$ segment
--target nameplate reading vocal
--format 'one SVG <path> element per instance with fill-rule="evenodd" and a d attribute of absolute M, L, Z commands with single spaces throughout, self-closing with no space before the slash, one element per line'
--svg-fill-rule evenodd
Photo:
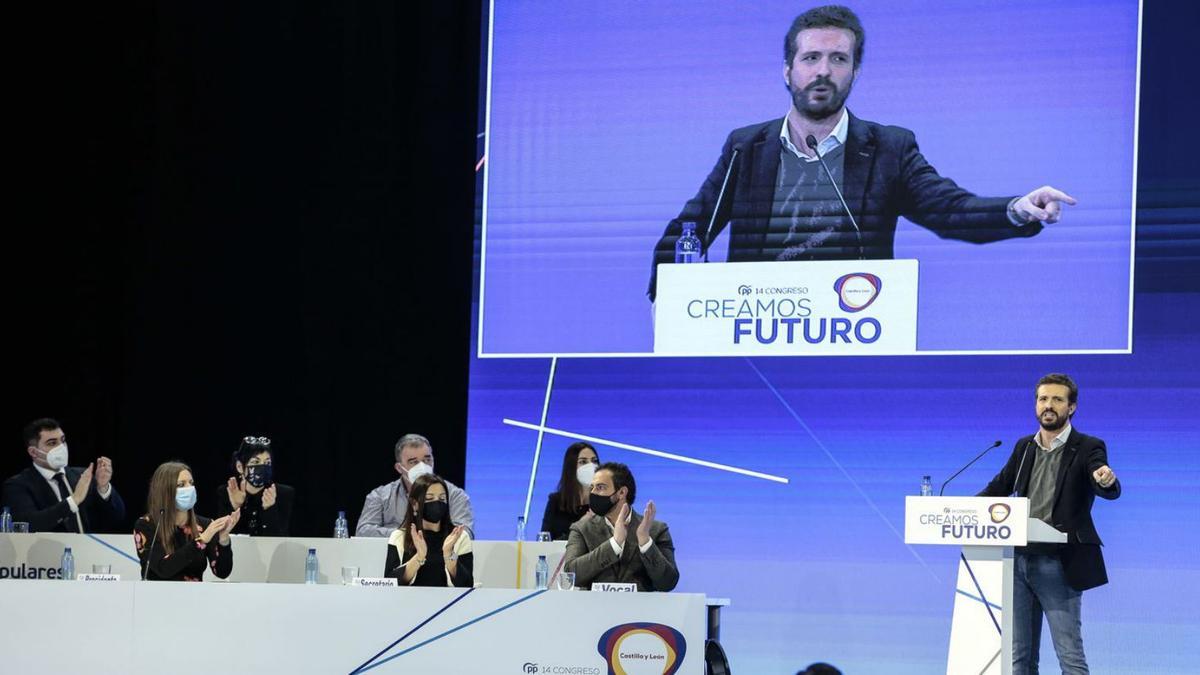
<path fill-rule="evenodd" d="M 637 585 L 632 583 L 599 582 L 591 585 L 592 592 L 637 592 Z"/>

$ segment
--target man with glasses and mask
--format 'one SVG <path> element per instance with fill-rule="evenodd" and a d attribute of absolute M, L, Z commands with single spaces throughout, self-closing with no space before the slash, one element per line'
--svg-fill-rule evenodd
<path fill-rule="evenodd" d="M 406 434 L 399 439 L 394 448 L 395 460 L 394 468 L 401 478 L 372 490 L 367 496 L 355 530 L 355 537 L 389 537 L 404 522 L 409 492 L 414 481 L 422 475 L 434 473 L 434 459 L 431 445 L 428 439 L 418 434 Z M 448 499 L 451 521 L 456 526 L 462 526 L 473 536 L 473 514 L 470 499 L 466 492 L 449 481 L 445 481 L 448 491 Z"/>
<path fill-rule="evenodd" d="M 1121 486 L 1108 463 L 1106 445 L 1101 439 L 1083 434 L 1073 427 L 1072 420 L 1077 407 L 1078 387 L 1069 376 L 1055 372 L 1040 378 L 1035 389 L 1035 410 L 1039 426 L 1037 433 L 1019 439 L 1010 458 L 979 496 L 1002 497 L 1012 495 L 1029 498 L 1029 517 L 1039 519 L 1069 536 L 1066 544 L 1035 543 L 1016 549 L 1014 564 L 1014 620 L 1012 673 L 1022 675 L 1038 672 L 1039 652 L 1043 613 L 1048 621 L 1054 646 L 1062 673 L 1076 675 L 1088 672 L 1081 636 L 1081 592 L 1108 583 L 1101 547 L 1102 543 L 1090 514 L 1095 496 L 1114 501 L 1121 495 Z"/>
<path fill-rule="evenodd" d="M 562 569 L 575 574 L 575 584 L 583 589 L 600 582 L 635 583 L 639 591 L 671 591 L 677 586 L 679 576 L 673 543 L 666 523 L 655 519 L 656 507 L 653 501 L 648 501 L 644 513 L 640 515 L 632 511 L 636 495 L 636 483 L 629 467 L 620 463 L 611 462 L 600 465 L 593 474 L 589 504 L 592 513 L 571 525 Z"/>
<path fill-rule="evenodd" d="M 33 421 L 25 427 L 23 436 L 33 465 L 5 481 L 3 488 L 3 505 L 10 509 L 14 522 L 28 522 L 32 532 L 115 533 L 128 530 L 122 523 L 125 517 L 125 504 L 112 484 L 113 468 L 111 458 L 99 457 L 85 468 L 68 466 L 69 458 L 65 434 L 58 422 L 47 417 Z"/>
<path fill-rule="evenodd" d="M 248 436 L 243 438 L 233 456 L 232 464 L 237 476 L 230 477 L 225 485 L 214 491 L 216 495 L 216 517 L 222 517 L 240 509 L 240 518 L 232 533 L 265 536 L 288 536 L 290 531 L 290 518 L 294 502 L 295 491 L 293 487 L 275 482 L 273 455 L 270 438 Z"/>

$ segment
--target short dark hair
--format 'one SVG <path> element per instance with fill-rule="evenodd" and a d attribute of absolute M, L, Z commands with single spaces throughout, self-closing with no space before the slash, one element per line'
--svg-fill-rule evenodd
<path fill-rule="evenodd" d="M 827 663 L 822 662 L 818 662 L 809 665 L 806 669 L 796 674 L 799 675 L 842 675 L 841 671 L 835 667 Z"/>
<path fill-rule="evenodd" d="M 863 59 L 865 43 L 865 32 L 857 15 L 847 7 L 839 5 L 827 5 L 808 10 L 795 18 L 785 38 L 784 52 L 786 64 L 790 66 L 797 52 L 796 38 L 800 32 L 807 29 L 826 28 L 838 28 L 848 30 L 854 35 L 855 41 L 853 58 L 855 71 L 859 68 Z"/>
<path fill-rule="evenodd" d="M 272 463 L 274 460 L 274 453 L 272 445 L 268 442 L 265 445 L 256 441 L 263 437 L 253 437 L 247 436 L 239 443 L 239 447 L 234 452 L 232 458 L 233 469 L 236 473 L 236 464 L 240 463 L 244 466 L 248 465 L 249 460 L 254 457 L 265 452 L 272 457 Z"/>
<path fill-rule="evenodd" d="M 1035 397 L 1037 389 L 1044 385 L 1061 385 L 1067 387 L 1068 391 L 1068 400 L 1070 404 L 1076 404 L 1078 396 L 1078 387 L 1072 378 L 1065 374 L 1061 373 L 1050 373 L 1040 378 L 1035 388 Z"/>
<path fill-rule="evenodd" d="M 51 418 L 40 418 L 31 422 L 24 427 L 23 434 L 23 438 L 28 447 L 36 447 L 40 439 L 40 435 L 42 431 L 51 431 L 62 428 L 59 422 Z"/>
<path fill-rule="evenodd" d="M 397 442 L 394 447 L 394 454 L 396 462 L 399 463 L 403 448 L 408 447 L 428 447 L 432 453 L 432 447 L 430 442 L 426 437 L 419 434 L 411 433 L 402 436 Z"/>
<path fill-rule="evenodd" d="M 614 462 L 610 462 L 599 465 L 596 470 L 597 472 L 608 470 L 612 476 L 614 493 L 622 487 L 628 488 L 628 492 L 626 502 L 632 507 L 635 501 L 636 493 L 636 483 L 633 475 L 628 466 L 622 463 Z"/>

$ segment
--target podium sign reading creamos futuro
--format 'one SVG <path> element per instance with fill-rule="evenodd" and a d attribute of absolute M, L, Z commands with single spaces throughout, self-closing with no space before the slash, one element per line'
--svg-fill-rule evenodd
<path fill-rule="evenodd" d="M 852 261 L 756 262 L 709 264 L 659 264 L 655 310 L 655 354 L 698 356 L 774 355 L 895 355 L 916 353 L 918 266 L 917 260 L 860 260 Z"/>
<path fill-rule="evenodd" d="M 1025 546 L 1028 542 L 1028 500 L 1023 498 L 935 497 L 907 496 L 906 500 L 905 519 L 905 542 L 909 544 L 957 544 L 967 546 Z"/>

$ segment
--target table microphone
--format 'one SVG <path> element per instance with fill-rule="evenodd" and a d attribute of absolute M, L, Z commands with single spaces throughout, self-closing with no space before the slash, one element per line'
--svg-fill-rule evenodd
<path fill-rule="evenodd" d="M 148 568 L 150 563 L 153 547 L 156 542 L 157 535 L 159 530 L 158 519 L 155 519 L 155 529 L 150 546 L 147 550 L 146 561 L 143 567 L 141 580 L 145 581 L 148 574 Z M 164 513 L 166 509 L 159 509 L 159 513 L 160 515 Z"/>
<path fill-rule="evenodd" d="M 723 199 L 729 184 L 732 172 L 743 147 L 740 143 L 733 146 L 729 164 L 720 188 L 709 223 L 706 229 L 704 237 L 701 242 L 704 253 L 704 261 L 708 262 L 708 252 L 710 241 L 722 204 Z"/>
<path fill-rule="evenodd" d="M 943 483 L 939 492 L 939 496 L 943 495 L 946 486 L 955 478 L 981 458 L 991 450 L 1001 445 L 1001 441 L 997 440 L 959 470 Z"/>
<path fill-rule="evenodd" d="M 807 146 L 812 149 L 834 188 L 841 204 L 855 231 L 859 256 L 858 254 L 859 259 L 865 259 L 865 255 L 862 243 L 862 235 L 861 230 L 845 200 L 843 194 L 818 149 L 818 144 L 814 135 L 809 134 L 805 140 Z"/>

